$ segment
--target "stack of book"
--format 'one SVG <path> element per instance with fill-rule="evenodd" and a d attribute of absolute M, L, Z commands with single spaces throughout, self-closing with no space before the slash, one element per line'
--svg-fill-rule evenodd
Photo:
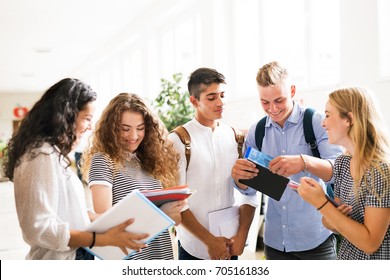
<path fill-rule="evenodd" d="M 146 197 L 153 203 L 158 207 L 165 203 L 175 201 L 182 200 L 187 198 L 194 193 L 194 192 L 189 189 L 187 185 L 182 185 L 184 186 L 179 186 L 158 190 L 154 190 L 142 191 L 141 193 Z"/>

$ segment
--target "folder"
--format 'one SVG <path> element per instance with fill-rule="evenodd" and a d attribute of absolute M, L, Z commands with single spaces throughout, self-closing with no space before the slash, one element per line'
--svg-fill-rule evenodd
<path fill-rule="evenodd" d="M 239 206 L 235 205 L 234 206 L 215 211 L 214 211 L 208 213 L 209 223 L 209 228 L 210 232 L 215 236 L 222 236 L 227 238 L 231 238 L 237 234 L 239 226 Z"/>
<path fill-rule="evenodd" d="M 279 201 L 285 190 L 288 183 L 289 183 L 290 179 L 280 175 L 273 173 L 267 168 L 256 163 L 256 168 L 260 171 L 256 177 L 249 179 L 238 179 L 239 182 L 259 191 L 272 198 Z"/>
<path fill-rule="evenodd" d="M 151 202 L 141 193 L 137 190 L 135 190 L 122 199 L 93 222 L 87 226 L 85 230 L 91 232 L 102 233 L 113 227 L 130 219 L 130 218 L 134 218 L 134 222 L 126 228 L 126 231 L 136 233 L 149 233 L 148 237 L 140 241 L 142 243 L 148 243 L 154 239 L 164 231 L 174 225 L 174 221 Z M 119 247 L 111 246 L 100 247 L 96 246 L 91 249 L 85 246 L 85 249 L 100 259 L 118 260 L 125 259 L 135 253 L 135 250 L 127 249 L 130 252 L 127 256 Z"/>

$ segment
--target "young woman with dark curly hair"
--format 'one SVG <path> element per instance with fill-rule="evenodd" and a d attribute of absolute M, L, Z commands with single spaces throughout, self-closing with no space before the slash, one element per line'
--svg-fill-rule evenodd
<path fill-rule="evenodd" d="M 5 165 L 6 174 L 14 183 L 16 207 L 19 221 L 25 242 L 31 247 L 26 259 L 93 259 L 93 256 L 80 247 L 104 246 L 108 245 L 122 247 L 130 247 L 137 250 L 143 248 L 146 244 L 138 244 L 133 240 L 140 240 L 148 236 L 144 234 L 134 234 L 126 232 L 125 228 L 133 221 L 128 221 L 103 233 L 99 234 L 82 231 L 96 215 L 87 212 L 83 186 L 76 174 L 70 168 L 71 162 L 68 155 L 75 147 L 85 132 L 91 129 L 91 122 L 95 109 L 96 94 L 89 86 L 78 80 L 66 78 L 60 81 L 48 89 L 23 120 L 18 131 L 9 141 L 6 150 L 8 161 Z"/>

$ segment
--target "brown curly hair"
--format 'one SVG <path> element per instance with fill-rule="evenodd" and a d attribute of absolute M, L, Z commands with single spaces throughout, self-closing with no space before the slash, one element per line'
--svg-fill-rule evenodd
<path fill-rule="evenodd" d="M 99 153 L 109 156 L 118 169 L 123 168 L 125 160 L 125 151 L 122 146 L 122 141 L 120 135 L 122 114 L 127 111 L 135 112 L 139 113 L 143 116 L 145 125 L 145 134 L 144 138 L 136 150 L 137 157 L 140 161 L 141 167 L 145 172 L 161 182 L 163 188 L 173 187 L 177 185 L 179 180 L 179 155 L 175 150 L 171 141 L 167 138 L 168 132 L 164 125 L 153 111 L 146 104 L 142 98 L 135 94 L 121 93 L 112 99 L 102 114 L 99 121 L 96 124 L 96 128 L 92 136 L 92 145 L 85 153 L 82 160 L 82 166 L 83 174 L 88 174 L 90 167 L 93 155 Z"/>

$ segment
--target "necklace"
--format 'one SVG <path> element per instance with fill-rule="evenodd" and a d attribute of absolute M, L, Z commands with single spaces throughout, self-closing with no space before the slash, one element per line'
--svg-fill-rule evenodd
<path fill-rule="evenodd" d="M 141 166 L 140 162 L 135 153 L 134 153 L 129 152 L 125 153 L 125 164 L 124 162 L 125 170 L 126 174 L 134 178 L 139 178 L 142 172 Z"/>

